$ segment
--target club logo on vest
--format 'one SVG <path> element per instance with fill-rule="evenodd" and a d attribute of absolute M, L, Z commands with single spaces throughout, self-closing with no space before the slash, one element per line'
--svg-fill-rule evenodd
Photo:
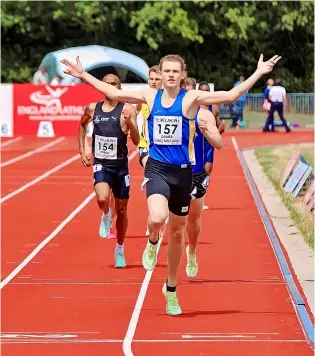
<path fill-rule="evenodd" d="M 100 121 L 100 117 L 98 116 L 97 115 L 94 119 L 95 124 L 96 123 L 99 123 Z"/>

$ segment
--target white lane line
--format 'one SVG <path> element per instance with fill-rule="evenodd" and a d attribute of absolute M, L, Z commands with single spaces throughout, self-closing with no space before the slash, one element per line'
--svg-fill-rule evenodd
<path fill-rule="evenodd" d="M 262 332 L 254 333 L 256 332 L 244 333 L 232 333 L 206 332 L 189 332 L 185 333 L 173 332 L 161 332 L 162 335 L 203 335 L 244 335 L 279 335 L 279 333 L 275 332 L 270 333 L 268 332 Z"/>
<path fill-rule="evenodd" d="M 79 336 L 75 334 L 47 334 L 43 335 L 33 334 L 7 334 L 3 333 L 5 334 L 1 334 L 1 338 L 7 338 L 5 339 L 11 338 L 15 339 L 20 338 L 26 339 L 31 338 L 44 338 L 51 339 L 70 338 L 76 338 Z"/>
<path fill-rule="evenodd" d="M 206 335 L 181 335 L 182 339 L 207 338 L 221 339 L 222 338 L 256 338 L 256 336 L 242 335 Z"/>
<path fill-rule="evenodd" d="M 9 140 L 1 144 L 1 148 L 6 147 L 12 144 L 21 140 L 22 140 L 22 137 L 16 137 L 16 138 Z"/>
<path fill-rule="evenodd" d="M 133 312 L 133 313 L 128 326 L 127 332 L 123 341 L 123 350 L 125 356 L 134 356 L 132 352 L 132 343 L 141 311 L 143 304 L 145 298 L 152 274 L 154 270 L 152 271 L 147 271 L 144 278 Z M 157 253 L 157 257 L 158 255 L 159 251 L 163 237 L 158 241 Z"/>
<path fill-rule="evenodd" d="M 38 253 L 70 222 L 93 198 L 95 196 L 95 192 L 93 191 L 69 216 L 58 225 L 56 229 L 39 244 L 11 273 L 0 283 L 0 290 L 12 280 Z M 129 157 L 129 161 L 135 157 L 137 153 L 133 152 Z"/>
<path fill-rule="evenodd" d="M 1 168 L 9 165 L 24 159 L 31 156 L 35 154 L 43 151 L 48 149 L 65 140 L 65 137 L 61 137 L 45 145 L 34 150 L 28 152 L 22 155 L 16 157 L 12 159 L 2 163 L 0 166 Z"/>
<path fill-rule="evenodd" d="M 225 343 L 229 342 L 236 343 L 249 343 L 253 342 L 260 343 L 306 343 L 307 345 L 307 340 L 295 339 L 278 339 L 274 340 L 266 339 L 240 339 L 238 340 L 234 339 L 228 340 L 226 339 L 222 340 L 218 340 L 180 339 L 174 339 L 176 340 L 168 339 L 146 339 L 144 340 L 140 339 L 138 340 L 136 339 L 132 341 L 135 343 L 200 343 Z M 81 344 L 90 343 L 122 343 L 124 340 L 114 339 L 61 339 L 51 339 L 47 340 L 43 339 L 35 340 L 30 339 L 20 340 L 13 338 L 9 340 L 2 340 L 1 343 L 4 344 L 76 344 L 83 343 Z"/>
<path fill-rule="evenodd" d="M 81 156 L 78 154 L 73 157 L 58 165 L 52 169 L 46 172 L 40 176 L 29 182 L 24 185 L 18 189 L 12 192 L 0 199 L 0 204 L 25 190 L 31 186 L 39 182 L 45 178 L 76 160 Z"/>
<path fill-rule="evenodd" d="M 14 269 L 0 284 L 0 289 L 1 289 L 6 285 L 25 267 L 42 249 L 44 247 L 71 221 L 92 199 L 94 197 L 95 193 L 93 192 L 64 220 L 62 222 L 57 228 L 38 245 L 23 261 L 23 262 L 19 264 L 19 266 Z"/>

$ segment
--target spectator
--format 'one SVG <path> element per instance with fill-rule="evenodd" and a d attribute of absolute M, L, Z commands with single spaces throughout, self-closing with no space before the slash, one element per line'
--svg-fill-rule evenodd
<path fill-rule="evenodd" d="M 269 95 L 269 99 L 271 103 L 271 105 L 267 121 L 263 130 L 263 132 L 265 132 L 270 131 L 269 126 L 271 126 L 271 131 L 275 132 L 274 125 L 274 112 L 277 111 L 282 122 L 287 132 L 291 131 L 285 118 L 284 119 L 283 110 L 284 104 L 286 100 L 286 92 L 285 88 L 281 85 L 281 81 L 282 80 L 278 79 L 275 81 L 275 85 L 270 88 Z"/>
<path fill-rule="evenodd" d="M 44 67 L 40 67 L 38 71 L 34 74 L 32 81 L 33 84 L 48 84 L 49 82 L 49 77 L 47 71 L 48 70 Z"/>
<path fill-rule="evenodd" d="M 63 77 L 59 75 L 57 75 L 51 82 L 50 84 L 55 86 L 62 85 L 63 85 L 62 83 Z"/>
<path fill-rule="evenodd" d="M 232 126 L 236 126 L 238 122 L 243 122 L 243 112 L 246 104 L 247 94 L 248 93 L 244 93 L 236 102 L 234 105 L 235 116 L 236 120 L 233 120 Z M 243 75 L 239 77 L 239 81 L 238 81 L 234 84 L 234 88 L 245 80 L 245 78 Z"/>
<path fill-rule="evenodd" d="M 267 111 L 269 116 L 270 106 L 271 108 L 271 103 L 269 99 L 269 93 L 270 89 L 274 84 L 274 80 L 271 78 L 270 77 L 267 81 L 267 86 L 264 91 L 264 98 L 263 109 Z M 271 128 L 272 127 L 269 127 L 269 131 Z M 268 120 L 268 115 L 267 118 L 266 120 Z M 274 121 L 274 118 L 273 119 Z"/>

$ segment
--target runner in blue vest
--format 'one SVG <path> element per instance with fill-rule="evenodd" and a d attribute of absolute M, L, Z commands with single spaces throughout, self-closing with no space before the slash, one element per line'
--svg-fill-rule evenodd
<path fill-rule="evenodd" d="M 189 91 L 180 88 L 185 78 L 185 62 L 179 55 L 167 55 L 161 59 L 160 65 L 163 89 L 157 90 L 148 88 L 137 91 L 121 91 L 101 81 L 84 71 L 78 56 L 75 64 L 65 59 L 61 61 L 66 66 L 65 73 L 72 75 L 85 81 L 112 100 L 137 104 L 144 103 L 148 104 L 150 111 L 148 122 L 149 140 L 149 158 L 146 165 L 145 172 L 147 199 L 150 218 L 149 225 L 150 235 L 142 259 L 144 267 L 148 270 L 153 270 L 157 261 L 157 251 L 159 236 L 159 232 L 169 215 L 168 268 L 168 274 L 165 293 L 166 297 L 166 310 L 168 314 L 173 315 L 181 314 L 181 310 L 176 294 L 176 288 L 179 269 L 184 246 L 184 233 L 187 216 L 189 212 L 192 177 L 191 161 L 193 160 L 194 152 L 193 140 L 195 132 L 195 119 L 200 105 L 207 105 L 234 102 L 252 87 L 262 75 L 270 72 L 281 57 L 275 56 L 264 63 L 261 55 L 255 73 L 239 85 L 229 91 L 208 92 L 196 90 Z"/>
<path fill-rule="evenodd" d="M 210 177 L 209 176 L 209 172 L 205 169 L 207 164 L 213 161 L 213 154 L 214 148 L 218 149 L 222 149 L 222 141 L 219 128 L 220 124 L 220 119 L 215 117 L 212 111 L 212 105 L 207 106 L 201 106 L 199 111 L 195 120 L 196 128 L 195 141 L 194 139 L 195 159 L 192 166 L 193 178 L 192 192 L 191 195 L 193 199 L 191 203 L 188 217 L 186 227 L 188 238 L 188 245 L 186 249 L 187 262 L 186 265 L 186 273 L 188 277 L 192 278 L 196 277 L 198 270 L 198 265 L 196 255 L 196 249 L 200 233 L 201 216 L 204 206 L 204 200 Z M 196 89 L 196 81 L 192 78 L 186 78 L 186 90 L 192 90 Z M 200 121 L 204 119 L 208 120 L 208 129 L 205 131 L 200 129 Z M 207 82 L 203 82 L 199 84 L 199 89 L 206 86 L 210 89 Z"/>

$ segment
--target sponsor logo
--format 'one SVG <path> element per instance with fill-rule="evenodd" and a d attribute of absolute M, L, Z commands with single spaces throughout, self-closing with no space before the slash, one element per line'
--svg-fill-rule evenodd
<path fill-rule="evenodd" d="M 60 88 L 53 88 L 46 84 L 45 90 L 41 90 L 35 91 L 30 94 L 29 99 L 31 103 L 28 105 L 17 105 L 17 115 L 28 115 L 30 120 L 46 120 L 50 121 L 61 120 L 79 120 L 81 115 L 84 113 L 84 105 L 64 105 L 62 101 L 62 97 L 69 89 L 68 87 Z"/>

